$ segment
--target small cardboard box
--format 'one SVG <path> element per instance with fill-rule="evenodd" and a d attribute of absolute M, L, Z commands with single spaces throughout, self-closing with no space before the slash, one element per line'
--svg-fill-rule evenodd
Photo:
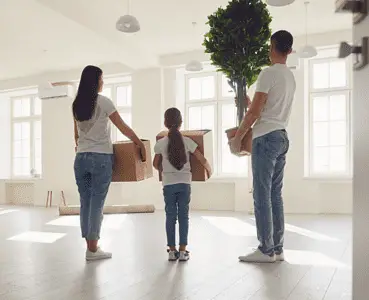
<path fill-rule="evenodd" d="M 213 145 L 212 130 L 188 130 L 186 131 L 181 131 L 182 135 L 191 138 L 198 146 L 199 151 L 204 154 L 205 157 L 211 166 L 213 165 Z M 192 177 L 192 181 L 207 181 L 208 177 L 205 169 L 196 158 L 192 155 L 190 155 L 190 161 Z M 168 132 L 166 131 L 161 131 L 156 137 L 157 141 L 163 137 L 167 136 Z M 159 180 L 162 180 L 161 172 L 159 172 Z"/>
<path fill-rule="evenodd" d="M 130 182 L 141 181 L 153 177 L 153 173 L 151 153 L 150 141 L 146 140 L 142 140 L 145 146 L 146 152 L 146 161 L 142 162 L 139 148 L 131 141 L 120 141 L 113 144 L 114 154 L 114 162 L 113 171 L 112 182 Z"/>
<path fill-rule="evenodd" d="M 250 129 L 246 134 L 242 140 L 241 149 L 239 155 L 243 155 L 247 156 L 251 155 L 252 149 L 252 129 Z M 234 127 L 236 128 L 232 128 L 225 131 L 227 135 L 228 141 L 229 141 L 235 136 L 238 129 L 238 127 Z"/>

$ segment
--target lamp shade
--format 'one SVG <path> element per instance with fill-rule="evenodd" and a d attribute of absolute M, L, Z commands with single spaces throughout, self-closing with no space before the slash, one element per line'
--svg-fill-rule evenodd
<path fill-rule="evenodd" d="M 302 48 L 299 52 L 299 56 L 302 58 L 311 58 L 316 56 L 317 55 L 317 51 L 315 47 L 307 45 L 306 46 Z"/>
<path fill-rule="evenodd" d="M 129 15 L 123 15 L 125 16 L 121 16 L 116 23 L 116 29 L 119 31 L 126 33 L 134 33 L 139 31 L 140 29 L 140 25 L 138 21 L 135 16 Z"/>
<path fill-rule="evenodd" d="M 284 6 L 292 4 L 295 0 L 268 0 L 266 1 L 268 5 L 273 6 Z"/>
<path fill-rule="evenodd" d="M 203 66 L 201 62 L 196 60 L 193 60 L 188 63 L 187 63 L 185 67 L 186 71 L 195 72 L 201 71 L 203 70 Z"/>

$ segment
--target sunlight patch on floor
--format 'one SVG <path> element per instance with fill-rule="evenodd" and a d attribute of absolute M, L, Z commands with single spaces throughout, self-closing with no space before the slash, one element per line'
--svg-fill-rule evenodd
<path fill-rule="evenodd" d="M 20 210 L 12 209 L 1 209 L 0 211 L 0 215 L 2 215 L 10 213 L 19 211 Z"/>
<path fill-rule="evenodd" d="M 33 231 L 28 231 L 12 237 L 7 240 L 14 241 L 19 241 L 37 243 L 45 243 L 49 244 L 53 243 L 62 238 L 67 234 L 63 233 L 43 232 Z"/>
<path fill-rule="evenodd" d="M 256 230 L 255 226 L 252 225 L 233 217 L 220 217 L 202 216 L 203 219 L 208 221 L 210 224 L 219 229 L 225 233 L 232 236 L 256 236 Z"/>
<path fill-rule="evenodd" d="M 312 251 L 296 250 L 285 250 L 286 262 L 290 264 L 299 265 L 305 265 L 323 267 L 348 268 L 348 266 L 341 262 L 321 253 Z"/>
<path fill-rule="evenodd" d="M 323 234 L 316 232 L 300 227 L 296 226 L 286 223 L 285 226 L 285 230 L 289 232 L 291 232 L 317 240 L 322 241 L 339 242 L 340 240 L 336 238 Z M 255 218 L 251 218 L 251 220 L 255 221 Z"/>
<path fill-rule="evenodd" d="M 115 215 L 104 215 L 103 224 L 102 223 L 103 228 L 117 230 L 121 228 L 123 223 L 126 219 L 128 215 L 121 214 L 123 215 L 117 214 Z M 77 216 L 64 216 L 51 221 L 45 224 L 48 225 L 57 226 L 78 227 L 80 226 L 80 217 L 79 215 Z"/>

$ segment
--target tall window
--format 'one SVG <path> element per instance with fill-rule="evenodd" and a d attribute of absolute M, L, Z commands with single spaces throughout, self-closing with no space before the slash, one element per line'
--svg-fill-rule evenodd
<path fill-rule="evenodd" d="M 132 126 L 132 88 L 130 83 L 126 82 L 127 83 L 120 83 L 108 84 L 104 85 L 104 89 L 102 94 L 112 100 L 116 106 L 117 110 L 124 121 L 127 125 Z M 121 141 L 128 139 L 114 126 L 112 129 L 112 141 Z"/>
<path fill-rule="evenodd" d="M 309 175 L 316 176 L 349 176 L 351 173 L 351 142 L 350 138 L 351 134 L 350 116 L 351 96 L 351 69 L 352 65 L 350 60 L 339 59 L 335 57 L 313 59 L 309 61 L 309 151 Z"/>
<path fill-rule="evenodd" d="M 248 159 L 245 157 L 239 158 L 231 154 L 229 148 L 225 130 L 236 126 L 236 110 L 234 96 L 234 92 L 230 88 L 224 75 L 216 72 L 209 72 L 186 76 L 186 105 L 185 128 L 190 130 L 199 129 L 210 129 L 213 131 L 214 167 L 215 174 L 219 176 L 246 176 L 248 173 Z"/>
<path fill-rule="evenodd" d="M 35 95 L 26 95 L 28 96 L 15 97 L 11 99 L 12 103 L 12 175 L 15 177 L 23 177 L 40 176 L 42 173 L 42 157 L 41 150 L 42 146 L 41 125 L 41 119 L 42 107 L 41 100 Z"/>

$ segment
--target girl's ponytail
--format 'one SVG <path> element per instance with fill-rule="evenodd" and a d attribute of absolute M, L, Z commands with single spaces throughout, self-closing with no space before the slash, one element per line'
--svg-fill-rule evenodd
<path fill-rule="evenodd" d="M 165 126 L 169 129 L 168 136 L 168 147 L 167 151 L 168 155 L 168 159 L 172 166 L 180 171 L 187 162 L 187 156 L 182 134 L 180 133 L 179 129 L 182 124 L 182 118 L 181 114 L 179 110 L 175 108 L 169 108 L 165 113 L 164 120 L 165 118 Z"/>

